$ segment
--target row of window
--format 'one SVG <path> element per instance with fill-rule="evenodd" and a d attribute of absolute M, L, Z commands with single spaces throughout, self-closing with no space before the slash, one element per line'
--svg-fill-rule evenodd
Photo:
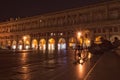
<path fill-rule="evenodd" d="M 100 28 L 94 29 L 94 33 L 103 33 L 110 32 L 108 33 L 112 32 L 110 33 L 115 32 L 120 32 L 120 28 L 118 27 L 110 27 L 108 28 Z"/>
<path fill-rule="evenodd" d="M 60 27 L 68 25 L 72 25 L 86 23 L 90 22 L 103 21 L 107 19 L 107 20 L 112 19 L 120 19 L 120 9 L 118 8 L 114 8 L 116 9 L 109 9 L 107 12 L 106 9 L 99 10 L 95 11 L 87 11 L 82 13 L 78 12 L 77 12 L 73 14 L 69 14 L 69 12 L 67 15 L 67 13 L 63 16 L 55 17 L 55 16 L 52 18 L 47 18 L 46 20 L 45 15 L 43 19 L 39 19 L 31 22 L 26 22 L 22 24 L 18 24 L 9 26 L 1 26 L 0 29 L 0 33 L 13 32 L 23 31 L 37 29 L 45 28 L 54 27 Z"/>
<path fill-rule="evenodd" d="M 65 32 L 52 32 L 50 33 L 50 32 L 47 32 L 47 33 L 36 33 L 36 34 L 30 34 L 30 36 L 32 36 L 32 37 L 46 36 L 47 35 L 47 36 L 62 36 L 65 35 Z M 16 36 L 4 36 L 4 37 L 0 37 L 0 39 L 10 39 L 10 38 L 19 37 L 17 34 Z M 29 34 L 28 34 L 29 35 Z"/>

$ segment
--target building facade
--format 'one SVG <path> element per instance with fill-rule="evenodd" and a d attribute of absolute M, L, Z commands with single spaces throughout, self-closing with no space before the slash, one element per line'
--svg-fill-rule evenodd
<path fill-rule="evenodd" d="M 120 1 L 118 0 L 114 0 L 116 1 L 111 1 L 87 6 L 73 9 L 69 9 L 64 11 L 56 12 L 40 15 L 35 16 L 31 17 L 21 18 L 11 19 L 10 21 L 2 22 L 0 24 L 0 46 L 3 47 L 10 47 L 13 49 L 20 49 L 18 50 L 25 49 L 36 49 L 43 50 L 54 49 L 52 50 L 66 49 L 71 47 L 74 48 L 74 46 L 78 43 L 79 43 L 85 46 L 89 46 L 91 40 L 96 40 L 101 36 L 109 40 L 113 41 L 114 36 L 115 37 L 118 37 L 120 40 Z"/>

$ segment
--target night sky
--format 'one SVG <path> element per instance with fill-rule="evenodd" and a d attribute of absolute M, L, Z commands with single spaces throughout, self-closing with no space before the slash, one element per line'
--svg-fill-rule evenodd
<path fill-rule="evenodd" d="M 109 0 L 2 0 L 4 1 L 0 0 L 0 21 L 5 21 L 12 17 L 12 18 L 21 17 L 27 17 L 37 15 L 43 14 L 45 13 L 59 11 L 64 10 L 66 9 L 79 7 L 91 4 L 98 3 L 98 2 L 111 1 Z"/>

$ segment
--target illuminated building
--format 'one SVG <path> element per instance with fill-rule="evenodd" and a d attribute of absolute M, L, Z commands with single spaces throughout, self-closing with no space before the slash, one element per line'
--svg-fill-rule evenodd
<path fill-rule="evenodd" d="M 120 40 L 120 4 L 119 0 L 115 0 L 117 1 L 112 1 L 90 5 L 78 8 L 70 9 L 62 11 L 50 13 L 42 15 L 40 15 L 29 17 L 24 18 L 12 19 L 10 21 L 2 22 L 0 24 L 0 46 L 4 47 L 9 46 L 10 46 L 14 49 L 38 49 L 62 49 L 60 48 L 64 49 L 72 47 L 73 48 L 76 44 L 77 40 L 76 39 L 76 32 L 80 31 L 81 32 L 84 34 L 83 36 L 87 43 L 88 42 L 89 42 L 100 36 L 112 41 L 115 36 L 119 38 Z M 27 38 L 22 38 L 25 37 Z"/>

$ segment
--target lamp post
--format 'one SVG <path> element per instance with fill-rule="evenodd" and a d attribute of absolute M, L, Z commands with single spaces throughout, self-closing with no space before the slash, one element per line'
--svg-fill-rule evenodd
<path fill-rule="evenodd" d="M 80 38 L 82 37 L 82 33 L 80 32 L 78 32 L 77 35 L 77 44 L 80 44 Z"/>
<path fill-rule="evenodd" d="M 82 32 L 78 32 L 77 35 L 77 43 L 83 47 L 84 45 L 84 34 L 83 36 Z"/>

